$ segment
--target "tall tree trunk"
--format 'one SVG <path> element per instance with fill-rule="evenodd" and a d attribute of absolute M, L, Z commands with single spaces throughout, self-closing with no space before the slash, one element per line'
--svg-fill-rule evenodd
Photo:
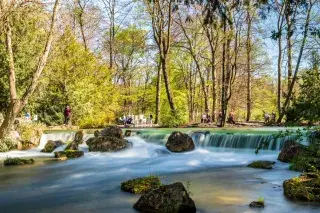
<path fill-rule="evenodd" d="M 211 68 L 212 76 L 211 74 L 212 80 L 212 122 L 216 121 L 215 120 L 215 112 L 217 99 L 216 84 L 216 75 L 215 58 L 215 54 L 212 54 L 211 57 Z"/>
<path fill-rule="evenodd" d="M 12 48 L 12 35 L 10 23 L 9 16 L 7 17 L 6 24 L 6 30 L 5 34 L 6 38 L 6 48 L 9 59 L 9 67 L 8 71 L 10 92 L 10 107 L 6 113 L 4 121 L 1 125 L 0 130 L 0 139 L 6 136 L 6 135 L 10 130 L 15 119 L 20 112 L 28 102 L 29 98 L 34 92 L 39 82 L 39 79 L 43 70 L 45 66 L 51 49 L 53 38 L 53 33 L 55 26 L 56 20 L 56 16 L 59 9 L 59 0 L 56 0 L 54 5 L 50 28 L 43 53 L 39 60 L 37 67 L 33 75 L 31 82 L 29 86 L 20 100 L 17 95 L 17 91 L 15 79 L 15 75 L 14 58 Z"/>
<path fill-rule="evenodd" d="M 115 0 L 111 0 L 110 11 L 110 26 L 109 33 L 110 33 L 109 37 L 110 41 L 109 46 L 109 54 L 110 66 L 109 64 L 110 69 L 113 69 L 114 63 L 114 49 L 115 31 Z"/>
<path fill-rule="evenodd" d="M 292 29 L 291 12 L 291 8 L 290 3 L 287 3 L 286 11 L 285 16 L 287 24 L 287 37 L 286 35 L 287 43 L 287 51 L 288 69 L 288 86 L 287 84 L 288 92 L 292 81 L 292 45 L 292 41 L 291 39 L 293 31 Z"/>
<path fill-rule="evenodd" d="M 171 91 L 170 83 L 169 82 L 169 78 L 167 70 L 167 56 L 160 56 L 161 60 L 161 66 L 163 74 L 164 82 L 165 84 L 167 97 L 171 111 L 174 114 L 172 115 L 176 115 L 176 110 Z"/>
<path fill-rule="evenodd" d="M 156 98 L 156 111 L 155 120 L 155 124 L 158 124 L 160 119 L 160 109 L 161 93 L 161 62 L 159 61 L 158 63 L 157 78 Z"/>
<path fill-rule="evenodd" d="M 304 32 L 302 40 L 302 44 L 301 44 L 299 53 L 296 66 L 295 68 L 294 75 L 292 79 L 288 93 L 280 115 L 278 120 L 276 121 L 280 124 L 285 114 L 290 101 L 295 83 L 297 79 L 297 77 L 299 70 L 302 57 L 309 30 L 310 18 L 311 11 L 314 4 L 314 2 L 310 1 L 309 2 L 307 12 L 307 16 L 305 20 L 304 28 Z"/>
<path fill-rule="evenodd" d="M 285 7 L 285 4 L 282 4 L 281 7 L 280 12 L 277 23 L 278 36 L 277 41 L 278 39 L 278 54 L 277 69 L 278 74 L 277 79 L 277 107 L 278 113 L 280 116 L 281 112 L 281 106 L 282 88 L 282 30 L 284 18 L 283 17 L 283 11 Z"/>
<path fill-rule="evenodd" d="M 247 59 L 247 112 L 246 121 L 249 122 L 251 117 L 252 100 L 251 87 L 252 87 L 251 82 L 251 71 L 252 73 L 251 66 L 251 50 L 252 52 L 251 43 L 251 31 L 252 21 L 250 8 L 250 4 L 249 2 L 249 7 L 247 10 L 247 39 L 246 43 Z"/>
<path fill-rule="evenodd" d="M 222 59 L 222 67 L 221 84 L 221 111 L 222 115 L 220 119 L 220 125 L 222 128 L 225 124 L 225 102 L 226 96 L 225 98 L 226 80 L 225 76 L 226 62 L 226 41 L 227 37 L 226 32 L 226 17 L 223 17 L 223 40 Z"/>

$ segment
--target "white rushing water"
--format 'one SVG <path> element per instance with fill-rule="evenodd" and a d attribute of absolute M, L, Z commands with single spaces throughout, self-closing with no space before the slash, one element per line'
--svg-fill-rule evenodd
<path fill-rule="evenodd" d="M 0 151 L 0 159 L 3 159 L 9 157 L 52 157 L 55 155 L 52 153 L 42 153 L 41 151 L 49 140 L 51 140 L 55 141 L 59 140 L 65 143 L 69 141 L 73 141 L 73 140 L 75 136 L 75 132 L 60 132 L 58 133 L 54 133 L 42 134 L 39 145 L 37 148 L 35 148 L 23 151 L 15 150 L 7 152 L 1 153 Z M 84 136 L 84 140 L 86 140 L 91 137 L 93 137 L 93 134 L 87 134 Z M 64 149 L 66 145 L 59 147 L 54 151 L 59 151 L 64 150 Z M 86 149 L 88 147 L 84 144 L 80 145 L 80 148 Z"/>
<path fill-rule="evenodd" d="M 148 143 L 143 139 L 138 136 L 134 136 L 126 139 L 133 143 L 133 147 L 126 150 L 114 153 L 99 153 L 101 152 L 92 153 L 88 152 L 88 148 L 85 143 L 80 146 L 80 150 L 84 150 L 86 158 L 94 159 L 97 161 L 108 161 L 112 160 L 112 166 L 117 166 L 121 167 L 127 164 L 133 164 L 138 161 L 141 161 L 139 166 L 145 165 L 151 172 L 174 171 L 185 171 L 200 168 L 223 166 L 229 166 L 244 165 L 252 161 L 260 159 L 269 160 L 276 160 L 277 152 L 273 151 L 262 151 L 259 155 L 255 155 L 253 149 L 241 149 L 220 147 L 197 147 L 193 152 L 179 153 L 169 153 L 163 144 Z M 24 151 L 12 151 L 4 153 L 0 153 L 0 159 L 3 159 L 7 157 L 53 157 L 53 153 L 44 153 L 40 152 L 44 147 L 48 140 L 60 140 L 64 142 L 72 141 L 76 133 L 72 132 L 56 133 L 43 134 L 39 145 L 37 148 Z M 87 134 L 83 137 L 85 141 L 89 138 L 94 136 L 91 134 Z M 64 150 L 65 146 L 61 146 L 54 151 L 59 151 Z"/>
<path fill-rule="evenodd" d="M 214 208 L 215 212 L 233 213 L 254 212 L 248 207 L 248 203 L 262 195 L 266 200 L 267 206 L 262 212 L 269 213 L 277 212 L 282 213 L 290 212 L 295 213 L 314 213 L 318 212 L 317 206 L 303 206 L 286 200 L 281 189 L 281 185 L 284 180 L 298 175 L 298 173 L 287 170 L 288 164 L 277 162 L 273 170 L 258 170 L 244 167 L 249 163 L 256 160 L 271 160 L 276 161 L 279 150 L 261 150 L 259 154 L 255 156 L 254 149 L 202 146 L 198 145 L 194 151 L 182 153 L 170 153 L 161 142 L 151 143 L 138 136 L 125 138 L 132 143 L 134 147 L 114 153 L 88 152 L 88 147 L 84 144 L 80 145 L 80 149 L 86 153 L 83 157 L 73 160 L 55 162 L 37 159 L 35 165 L 16 167 L 0 167 L 0 206 L 1 211 L 16 213 L 20 212 L 31 213 L 54 213 L 93 212 L 97 213 L 114 212 L 123 212 L 131 213 L 135 212 L 132 207 L 139 197 L 120 191 L 120 185 L 122 181 L 151 174 L 161 176 L 164 183 L 181 182 L 186 183 L 191 182 L 192 196 L 200 213 L 212 213 Z M 42 135 L 40 146 L 36 149 L 25 151 L 17 151 L 0 154 L 0 158 L 5 156 L 34 157 L 53 157 L 52 153 L 47 154 L 40 152 L 47 140 L 60 140 L 64 142 L 73 140 L 75 133 L 54 133 Z M 85 135 L 86 140 L 94 135 Z M 63 150 L 63 146 L 55 150 Z M 277 211 L 280 209 L 286 209 L 286 211 Z"/>

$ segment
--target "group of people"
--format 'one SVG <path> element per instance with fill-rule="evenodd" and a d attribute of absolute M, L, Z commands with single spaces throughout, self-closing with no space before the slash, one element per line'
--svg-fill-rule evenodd
<path fill-rule="evenodd" d="M 276 123 L 276 115 L 273 111 L 271 114 L 271 115 L 268 113 L 264 112 L 264 121 L 266 124 L 271 123 Z"/>
<path fill-rule="evenodd" d="M 212 121 L 210 115 L 207 114 L 209 113 L 204 113 L 201 118 L 201 123 L 211 123 Z M 227 122 L 231 124 L 235 124 L 236 123 L 235 121 L 235 117 L 233 112 L 230 112 L 227 118 Z M 217 112 L 217 123 L 220 124 L 221 124 L 222 119 L 222 115 L 223 117 L 221 110 L 218 114 Z"/>
<path fill-rule="evenodd" d="M 125 114 L 124 116 L 119 118 L 118 120 L 120 124 L 122 124 L 126 126 L 137 125 L 142 125 L 147 124 L 152 125 L 153 123 L 153 117 L 152 113 L 149 117 L 150 118 L 145 118 L 143 114 L 139 114 L 141 115 L 131 115 L 127 116 Z"/>

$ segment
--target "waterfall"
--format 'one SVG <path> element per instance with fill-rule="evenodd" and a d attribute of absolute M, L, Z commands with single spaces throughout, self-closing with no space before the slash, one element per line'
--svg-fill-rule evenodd
<path fill-rule="evenodd" d="M 259 147 L 264 150 L 273 150 L 278 151 L 282 148 L 285 141 L 291 138 L 288 137 L 282 138 L 274 138 L 272 134 L 239 133 L 217 133 L 206 131 L 199 131 L 195 132 L 189 132 L 189 134 L 192 138 L 197 147 L 213 147 L 224 148 L 247 149 L 255 149 Z M 170 134 L 166 132 L 147 132 L 141 131 L 138 135 L 143 139 L 148 142 L 160 144 L 165 144 Z"/>

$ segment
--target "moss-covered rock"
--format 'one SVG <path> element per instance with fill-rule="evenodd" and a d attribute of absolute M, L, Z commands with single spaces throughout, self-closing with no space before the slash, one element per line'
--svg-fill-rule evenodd
<path fill-rule="evenodd" d="M 182 152 L 191 151 L 195 149 L 195 146 L 193 141 L 191 137 L 187 134 L 185 134 L 181 132 L 173 132 L 169 137 L 167 142 L 166 144 L 166 148 L 172 152 Z"/>
<path fill-rule="evenodd" d="M 119 151 L 132 146 L 132 144 L 127 141 L 127 140 L 115 137 L 100 136 L 98 137 L 91 138 L 86 142 L 89 147 L 89 151 L 92 152 L 112 152 Z"/>
<path fill-rule="evenodd" d="M 55 156 L 55 158 L 59 159 L 60 160 L 64 160 L 66 158 L 78 158 L 84 155 L 84 152 L 83 151 L 75 150 L 66 150 L 64 151 L 54 152 Z"/>
<path fill-rule="evenodd" d="M 74 142 L 76 142 L 78 144 L 82 144 L 84 142 L 83 139 L 84 135 L 84 131 L 82 130 L 78 131 L 77 131 L 75 135 Z"/>
<path fill-rule="evenodd" d="M 44 149 L 41 150 L 41 152 L 51 153 L 52 152 L 57 148 L 60 146 L 62 146 L 64 143 L 61 141 L 55 141 L 49 140 L 46 144 L 44 148 Z"/>
<path fill-rule="evenodd" d="M 84 155 L 84 152 L 83 151 L 75 150 L 67 150 L 65 151 L 67 158 L 78 158 Z"/>
<path fill-rule="evenodd" d="M 150 192 L 150 191 L 158 188 L 161 184 L 160 178 L 156 176 L 150 176 L 146 177 L 138 178 L 126 181 L 121 183 L 121 190 L 132 193 L 137 194 L 142 194 Z"/>
<path fill-rule="evenodd" d="M 297 143 L 294 141 L 288 140 L 290 141 L 286 141 L 280 153 L 279 152 L 278 160 L 282 161 L 283 162 L 292 162 L 292 160 L 300 154 L 303 149 L 303 147 L 302 145 Z"/>
<path fill-rule="evenodd" d="M 158 189 L 153 190 L 146 194 L 142 195 L 138 201 L 134 204 L 133 208 L 137 210 L 142 212 L 163 213 L 195 213 L 197 210 L 194 201 L 190 198 L 188 193 L 184 187 L 183 184 L 178 182 L 173 184 L 160 186 Z"/>
<path fill-rule="evenodd" d="M 115 137 L 121 139 L 123 139 L 123 133 L 121 129 L 122 128 L 120 128 L 116 126 L 109 126 L 107 127 L 100 132 L 101 136 L 110 137 Z"/>
<path fill-rule="evenodd" d="M 248 205 L 252 208 L 264 208 L 265 204 L 264 206 L 264 202 L 258 201 L 254 201 L 252 202 Z"/>
<path fill-rule="evenodd" d="M 33 164 L 35 161 L 33 159 L 29 159 L 13 158 L 7 158 L 4 162 L 4 164 L 5 166 L 20 165 Z"/>
<path fill-rule="evenodd" d="M 283 186 L 284 190 L 284 194 L 289 198 L 293 200 L 305 201 L 320 202 L 320 176 L 319 172 L 317 173 L 307 173 L 303 174 L 299 177 L 297 177 L 284 181 Z"/>
<path fill-rule="evenodd" d="M 246 166 L 249 167 L 253 168 L 266 169 L 272 169 L 274 164 L 276 163 L 273 161 L 255 161 Z"/>
<path fill-rule="evenodd" d="M 66 150 L 75 150 L 73 151 L 80 150 L 78 148 L 78 144 L 75 140 L 74 142 L 69 143 L 65 149 Z"/>

